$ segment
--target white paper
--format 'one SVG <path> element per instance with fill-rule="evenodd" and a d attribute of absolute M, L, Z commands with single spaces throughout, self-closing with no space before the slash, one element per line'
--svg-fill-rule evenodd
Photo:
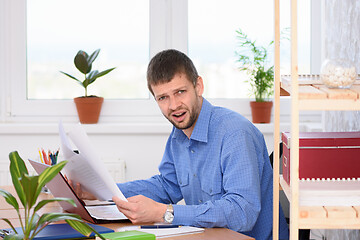
<path fill-rule="evenodd" d="M 300 196 L 299 201 L 299 205 L 304 206 L 355 206 L 359 205 L 360 199 L 360 179 L 349 180 L 345 179 L 341 180 L 322 180 L 317 180 L 301 180 L 299 183 Z"/>
<path fill-rule="evenodd" d="M 67 136 L 66 135 L 62 122 L 60 120 L 59 125 L 59 134 L 61 142 L 61 150 L 65 158 L 68 159 L 75 155 L 71 147 L 71 145 L 69 141 Z"/>
<path fill-rule="evenodd" d="M 117 231 L 128 231 L 135 230 L 153 234 L 158 238 L 162 238 L 172 236 L 177 236 L 181 235 L 190 234 L 200 233 L 204 232 L 204 228 L 200 228 L 188 226 L 181 226 L 177 228 L 167 228 L 147 229 L 142 229 L 138 226 L 129 226 L 118 229 Z"/>
<path fill-rule="evenodd" d="M 103 206 L 85 206 L 85 207 L 91 215 L 92 216 L 96 218 L 96 219 L 111 220 L 127 219 L 127 218 L 124 214 L 119 211 L 116 205 L 105 205 Z"/>
<path fill-rule="evenodd" d="M 177 236 L 187 234 L 191 234 L 204 232 L 204 229 L 202 228 L 193 227 L 189 226 L 182 226 L 178 228 L 170 228 L 152 229 L 139 229 L 139 231 L 141 231 L 153 234 L 157 237 L 155 238 L 160 238 L 172 236 Z"/>
<path fill-rule="evenodd" d="M 127 201 L 106 168 L 104 164 L 100 159 L 83 128 L 80 124 L 69 132 L 69 136 L 79 152 L 79 154 L 77 154 L 72 150 L 68 139 L 61 123 L 59 125 L 59 130 L 61 141 L 62 149 L 65 159 L 69 161 L 65 166 L 64 171 L 68 178 L 75 182 L 80 183 L 84 190 L 91 193 L 100 200 L 111 200 L 113 196 L 119 197 L 123 200 Z"/>

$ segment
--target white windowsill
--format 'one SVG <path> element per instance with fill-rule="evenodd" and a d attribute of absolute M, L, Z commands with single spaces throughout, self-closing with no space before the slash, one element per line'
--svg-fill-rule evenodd
<path fill-rule="evenodd" d="M 171 133 L 172 125 L 165 123 L 99 123 L 97 124 L 85 124 L 83 125 L 87 133 L 92 134 L 166 134 Z M 0 123 L 0 135 L 17 134 L 58 134 L 58 123 Z M 268 124 L 254 124 L 262 133 L 273 133 L 274 129 L 274 123 L 270 123 Z M 70 130 L 76 123 L 64 123 L 64 127 L 66 131 Z M 280 124 L 287 129 L 289 126 L 289 124 Z"/>
<path fill-rule="evenodd" d="M 92 134 L 169 134 L 172 129 L 172 125 L 165 121 L 158 123 L 151 122 L 145 123 L 138 122 L 132 123 L 109 123 L 87 124 L 83 124 L 84 127 L 87 133 Z M 58 134 L 58 123 L 0 123 L 0 135 L 19 134 Z M 317 122 L 309 122 L 307 123 L 302 123 L 299 130 L 302 131 L 322 131 L 322 124 Z M 264 134 L 270 134 L 274 132 L 274 123 L 267 124 L 253 124 Z M 280 124 L 280 131 L 290 131 L 290 123 L 284 122 Z M 64 127 L 66 131 L 69 131 L 72 127 L 79 123 L 64 123 Z"/>
<path fill-rule="evenodd" d="M 170 133 L 171 128 L 170 124 L 161 124 L 151 123 L 147 124 L 139 123 L 100 123 L 96 124 L 83 124 L 86 132 L 90 134 L 161 134 Z M 58 134 L 58 123 L 2 123 L 0 126 L 0 135 L 5 134 Z M 78 123 L 64 123 L 64 127 L 66 131 L 70 131 L 69 130 Z"/>

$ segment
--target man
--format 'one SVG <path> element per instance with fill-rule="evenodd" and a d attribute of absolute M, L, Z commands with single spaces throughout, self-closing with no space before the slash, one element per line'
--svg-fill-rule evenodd
<path fill-rule="evenodd" d="M 134 223 L 156 223 L 161 222 L 202 227 L 225 227 L 259 239 L 272 239 L 272 171 L 266 146 L 263 136 L 256 127 L 241 115 L 225 108 L 215 107 L 202 97 L 204 89 L 203 80 L 198 74 L 191 60 L 184 54 L 175 50 L 166 50 L 157 54 L 149 63 L 147 74 L 148 88 L 153 95 L 160 108 L 162 113 L 174 126 L 168 139 L 164 155 L 159 167 L 160 174 L 146 180 L 139 180 L 117 185 L 128 199 L 128 202 L 113 198 L 119 210 L 123 213 Z M 288 229 L 282 212 L 280 209 L 280 239 L 288 239 Z M 185 200 L 186 205 L 176 205 L 181 199 Z"/>

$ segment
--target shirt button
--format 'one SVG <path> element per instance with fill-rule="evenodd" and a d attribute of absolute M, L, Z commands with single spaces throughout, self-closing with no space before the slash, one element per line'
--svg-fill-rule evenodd
<path fill-rule="evenodd" d="M 191 153 L 195 153 L 195 151 L 193 150 L 191 150 Z"/>
<path fill-rule="evenodd" d="M 199 200 L 199 203 L 202 203 L 202 200 Z"/>
<path fill-rule="evenodd" d="M 195 179 L 197 175 L 195 174 L 193 174 L 193 176 Z"/>

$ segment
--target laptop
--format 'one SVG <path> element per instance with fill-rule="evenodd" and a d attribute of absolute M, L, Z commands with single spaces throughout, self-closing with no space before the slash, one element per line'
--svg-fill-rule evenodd
<path fill-rule="evenodd" d="M 68 203 L 63 201 L 58 202 L 64 211 L 77 214 L 83 219 L 88 221 L 92 223 L 101 223 L 118 222 L 129 221 L 127 217 L 118 210 L 114 202 L 101 201 L 83 201 L 76 195 L 71 186 L 70 186 L 61 172 L 59 172 L 46 186 L 54 197 L 60 197 L 73 199 L 77 207 L 75 207 Z M 44 170 L 51 166 L 29 159 L 30 163 L 38 174 L 41 174 Z"/>

